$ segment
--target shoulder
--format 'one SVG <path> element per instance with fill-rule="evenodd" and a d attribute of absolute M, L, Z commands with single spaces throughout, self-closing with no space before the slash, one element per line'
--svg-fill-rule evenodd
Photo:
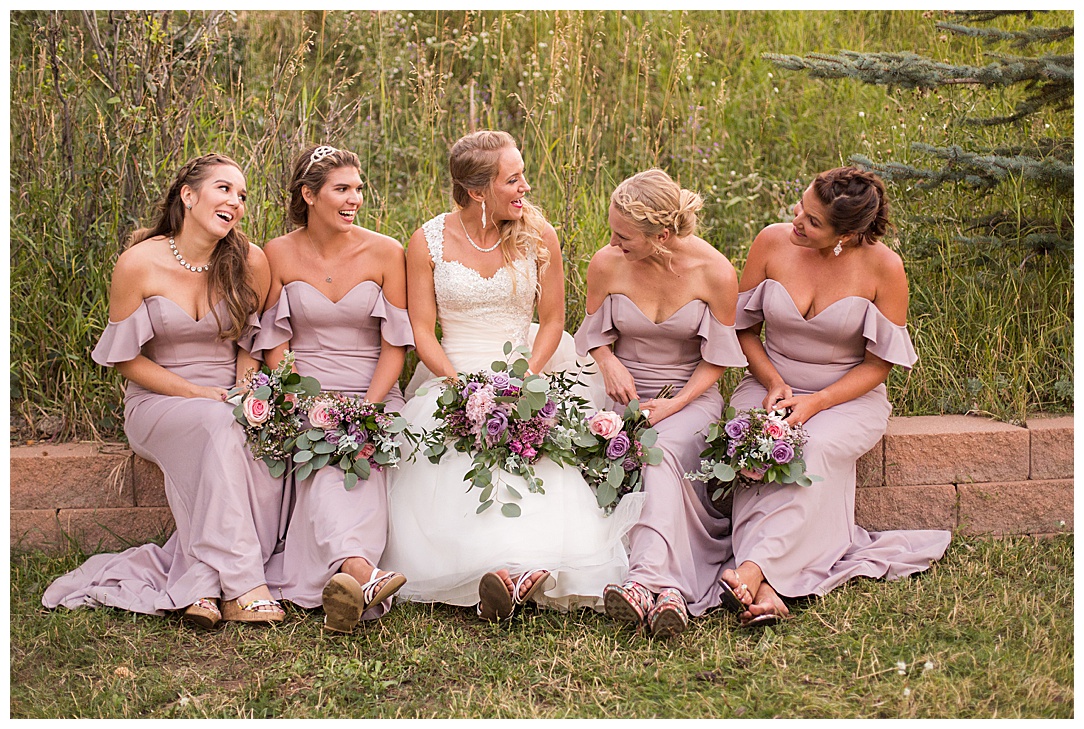
<path fill-rule="evenodd" d="M 693 235 L 692 244 L 693 260 L 709 278 L 718 281 L 736 277 L 735 270 L 729 258 L 716 248 L 702 238 Z"/>
<path fill-rule="evenodd" d="M 589 282 L 594 281 L 600 283 L 608 280 L 620 267 L 624 260 L 624 256 L 613 246 L 607 245 L 595 252 L 589 263 L 587 275 Z"/>
<path fill-rule="evenodd" d="M 754 240 L 751 248 L 751 252 L 755 249 L 765 249 L 769 250 L 774 249 L 789 243 L 789 237 L 793 226 L 789 223 L 776 223 L 767 226 L 760 231 Z"/>
<path fill-rule="evenodd" d="M 259 269 L 268 269 L 268 259 L 263 249 L 254 243 L 248 242 L 248 253 L 247 257 L 249 265 Z"/>
<path fill-rule="evenodd" d="M 403 245 L 393 237 L 367 229 L 363 229 L 366 243 L 371 246 L 374 251 L 382 256 L 390 256 L 402 258 L 404 250 Z"/>
<path fill-rule="evenodd" d="M 415 230 L 409 239 L 406 249 L 405 254 L 407 260 L 416 262 L 421 261 L 431 262 L 431 258 L 428 245 L 428 240 L 423 226 Z"/>
<path fill-rule="evenodd" d="M 903 324 L 906 320 L 908 304 L 908 283 L 902 259 L 899 254 L 878 241 L 867 251 L 871 269 L 877 282 L 877 289 L 874 302 L 884 315 L 896 324 Z"/>
<path fill-rule="evenodd" d="M 266 242 L 262 249 L 268 259 L 273 261 L 278 258 L 289 255 L 294 249 L 297 234 L 299 229 L 272 239 Z"/>
<path fill-rule="evenodd" d="M 114 268 L 114 276 L 121 275 L 138 275 L 147 271 L 148 267 L 153 263 L 160 253 L 160 249 L 166 245 L 166 239 L 160 235 L 130 246 L 121 253 Z"/>

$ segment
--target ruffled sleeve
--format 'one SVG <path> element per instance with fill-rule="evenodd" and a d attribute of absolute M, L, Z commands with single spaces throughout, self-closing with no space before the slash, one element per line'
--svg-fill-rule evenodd
<path fill-rule="evenodd" d="M 613 322 L 612 305 L 612 297 L 607 296 L 600 307 L 593 313 L 585 316 L 574 337 L 576 351 L 579 356 L 587 356 L 591 350 L 603 346 L 609 346 L 618 339 L 619 333 Z"/>
<path fill-rule="evenodd" d="M 141 354 L 142 346 L 154 337 L 153 327 L 145 299 L 136 310 L 126 318 L 118 322 L 109 321 L 91 355 L 93 360 L 100 365 L 112 367 L 119 363 L 130 361 Z"/>
<path fill-rule="evenodd" d="M 237 342 L 238 347 L 248 352 L 255 358 L 259 360 L 263 359 L 261 349 L 256 347 L 255 341 L 259 336 L 262 330 L 260 317 L 253 311 L 249 316 Z"/>
<path fill-rule="evenodd" d="M 278 301 L 264 312 L 259 322 L 258 333 L 250 348 L 244 347 L 247 351 L 266 352 L 290 340 L 293 334 L 290 318 L 289 300 L 285 289 L 280 294 Z"/>
<path fill-rule="evenodd" d="M 381 319 L 380 330 L 382 339 L 394 346 L 414 347 L 414 338 L 407 311 L 390 303 L 381 292 L 375 301 L 371 313 L 372 317 Z"/>
<path fill-rule="evenodd" d="M 725 325 L 718 321 L 712 313 L 709 306 L 705 303 L 704 312 L 697 333 L 701 340 L 700 350 L 702 359 L 712 364 L 727 367 L 746 367 L 748 363 L 738 341 L 735 326 Z"/>
<path fill-rule="evenodd" d="M 890 321 L 871 300 L 867 307 L 863 327 L 863 336 L 867 341 L 866 349 L 878 357 L 892 364 L 910 369 L 918 358 L 905 325 L 897 325 Z"/>
<path fill-rule="evenodd" d="M 763 308 L 764 289 L 768 278 L 752 289 L 739 293 L 737 300 L 735 330 L 747 329 L 764 321 Z"/>

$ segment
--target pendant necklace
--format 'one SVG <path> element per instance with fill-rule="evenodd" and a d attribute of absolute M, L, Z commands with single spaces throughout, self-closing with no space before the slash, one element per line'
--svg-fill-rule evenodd
<path fill-rule="evenodd" d="M 319 252 L 316 248 L 306 227 L 305 234 L 307 239 L 311 247 L 316 255 L 317 259 L 323 259 Z M 324 280 L 328 283 L 331 283 L 333 279 L 332 278 L 331 274 L 327 274 Z M 343 253 L 341 251 L 338 258 L 342 258 Z M 331 269 L 334 270 L 335 266 Z"/>
<path fill-rule="evenodd" d="M 469 234 L 462 219 L 462 215 L 460 215 L 461 226 L 466 237 L 471 246 L 477 250 L 484 253 L 490 252 L 494 250 L 499 246 L 501 241 L 499 236 L 496 243 L 492 246 L 488 248 L 483 248 L 475 243 Z"/>

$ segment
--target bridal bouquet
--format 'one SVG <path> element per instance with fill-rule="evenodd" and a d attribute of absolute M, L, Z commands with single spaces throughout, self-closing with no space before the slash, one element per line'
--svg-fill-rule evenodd
<path fill-rule="evenodd" d="M 599 411 L 585 421 L 587 428 L 575 437 L 576 451 L 580 469 L 585 479 L 594 488 L 598 506 L 611 514 L 618 502 L 625 494 L 641 491 L 643 486 L 642 466 L 662 463 L 663 449 L 654 446 L 658 434 L 650 425 L 637 400 L 631 400 L 621 416 L 613 411 Z"/>
<path fill-rule="evenodd" d="M 300 398 L 318 393 L 320 389 L 319 381 L 312 377 L 304 377 L 292 371 L 294 355 L 288 350 L 277 368 L 272 369 L 266 364 L 246 373 L 240 384 L 228 391 L 226 400 L 235 406 L 233 414 L 245 430 L 248 447 L 254 459 L 262 459 L 273 477 L 281 477 L 286 471 L 293 439 L 301 432 L 303 424 L 297 406 Z"/>
<path fill-rule="evenodd" d="M 293 455 L 297 480 L 304 480 L 314 472 L 330 464 L 338 465 L 345 473 L 343 486 L 349 491 L 361 480 L 368 479 L 373 469 L 379 470 L 397 465 L 401 457 L 397 434 L 403 434 L 409 441 L 415 438 L 407 428 L 407 421 L 397 413 L 384 413 L 385 403 L 374 403 L 338 393 L 327 392 L 304 399 L 301 407 L 310 426 L 298 434 L 292 443 L 286 443 L 297 451 Z"/>
<path fill-rule="evenodd" d="M 786 484 L 795 483 L 807 487 L 822 477 L 805 474 L 805 464 L 801 457 L 801 450 L 808 436 L 800 426 L 791 426 L 784 422 L 787 413 L 756 408 L 740 412 L 728 407 L 722 420 L 709 424 L 707 434 L 707 448 L 701 454 L 701 462 L 699 471 L 684 474 L 687 479 L 705 482 L 716 480 L 723 485 L 712 493 L 712 500 L 717 500 L 731 491 L 738 482 L 747 487 L 757 482 Z"/>
<path fill-rule="evenodd" d="M 561 465 L 576 463 L 576 454 L 573 439 L 582 427 L 581 409 L 587 403 L 571 391 L 578 379 L 571 373 L 528 374 L 527 349 L 521 346 L 514 350 L 517 357 L 513 362 L 494 361 L 491 370 L 462 374 L 449 381 L 437 401 L 435 416 L 442 421 L 441 425 L 423 434 L 424 454 L 432 463 L 438 463 L 449 448 L 473 454 L 473 466 L 463 477 L 480 490 L 478 514 L 500 501 L 497 488 L 501 470 L 521 476 L 531 493 L 544 493 L 543 482 L 535 474 L 533 465 L 544 456 Z M 501 511 L 505 517 L 519 516 L 522 508 L 514 502 L 502 502 Z M 504 483 L 512 498 L 523 498 L 512 484 Z M 503 349 L 507 357 L 513 353 L 512 343 L 506 342 Z"/>

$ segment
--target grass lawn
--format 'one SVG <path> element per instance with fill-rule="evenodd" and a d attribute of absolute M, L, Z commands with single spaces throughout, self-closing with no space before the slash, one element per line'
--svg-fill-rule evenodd
<path fill-rule="evenodd" d="M 730 615 L 717 611 L 695 621 L 689 631 L 676 640 L 653 640 L 595 613 L 562 614 L 529 609 L 504 626 L 482 624 L 469 609 L 398 604 L 383 620 L 362 625 L 352 636 L 326 636 L 320 630 L 320 612 L 290 609 L 285 623 L 272 629 L 228 625 L 208 634 L 181 624 L 178 618 L 135 615 L 111 609 L 46 611 L 40 605 L 40 594 L 51 580 L 80 563 L 82 556 L 13 555 L 11 560 L 10 709 L 12 718 L 81 717 L 203 718 L 326 717 L 407 718 L 546 718 L 961 717 L 1074 717 L 1073 537 L 954 540 L 944 559 L 923 575 L 890 583 L 858 579 L 822 598 L 797 606 L 789 623 L 757 632 L 740 629 Z"/>

